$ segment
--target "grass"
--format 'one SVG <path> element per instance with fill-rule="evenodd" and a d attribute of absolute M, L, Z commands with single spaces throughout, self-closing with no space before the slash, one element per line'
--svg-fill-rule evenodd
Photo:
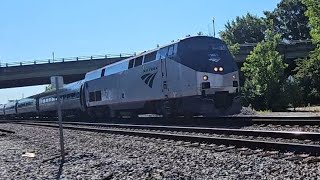
<path fill-rule="evenodd" d="M 271 110 L 260 110 L 256 111 L 258 114 L 266 114 L 272 112 Z"/>

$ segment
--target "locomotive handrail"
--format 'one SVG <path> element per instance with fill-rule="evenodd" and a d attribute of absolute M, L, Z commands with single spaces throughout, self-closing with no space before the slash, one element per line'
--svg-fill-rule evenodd
<path fill-rule="evenodd" d="M 6 63 L 0 63 L 0 68 L 3 67 L 11 67 L 28 65 L 45 64 L 57 63 L 66 62 L 78 61 L 93 60 L 97 60 L 111 58 L 132 57 L 130 56 L 132 56 L 136 54 L 137 53 L 121 53 L 117 55 L 113 54 L 98 55 L 86 56 L 70 57 L 53 59 L 35 60 L 29 61 L 25 61 Z"/>

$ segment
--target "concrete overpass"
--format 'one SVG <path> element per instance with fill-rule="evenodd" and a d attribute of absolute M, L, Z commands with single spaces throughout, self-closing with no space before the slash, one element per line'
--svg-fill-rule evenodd
<path fill-rule="evenodd" d="M 124 54 L 119 56 L 93 56 L 87 57 L 65 58 L 55 60 L 35 61 L 14 63 L 8 64 L 8 63 L 0 65 L 0 89 L 3 88 L 18 87 L 35 85 L 50 84 L 50 76 L 59 75 L 64 77 L 65 84 L 82 79 L 87 72 L 118 61 L 131 56 L 130 54 Z M 306 40 L 307 41 L 291 41 L 288 43 L 280 43 L 277 50 L 284 56 L 284 60 L 288 63 L 288 61 L 293 62 L 292 60 L 294 59 L 307 57 L 309 52 L 313 50 L 316 47 L 310 41 Z M 256 45 L 257 44 L 241 44 L 239 53 L 235 55 L 237 63 L 241 65 Z"/>
<path fill-rule="evenodd" d="M 308 57 L 309 52 L 315 49 L 315 45 L 312 44 L 311 40 L 292 40 L 294 41 L 289 41 L 286 43 L 281 43 L 279 44 L 277 49 L 283 56 L 285 61 L 287 62 L 291 60 Z M 236 62 L 239 63 L 243 63 L 246 58 L 254 48 L 257 44 L 258 43 L 250 43 L 246 44 L 241 44 L 240 47 L 239 53 L 235 54 Z"/>
<path fill-rule="evenodd" d="M 0 88 L 7 88 L 28 86 L 37 85 L 50 84 L 50 76 L 60 75 L 64 77 L 64 82 L 68 83 L 83 79 L 85 74 L 90 71 L 121 60 L 131 56 L 127 54 L 126 55 L 110 56 L 94 56 L 86 57 L 66 58 L 54 60 L 37 61 L 23 62 L 9 64 L 5 64 L 0 67 Z"/>

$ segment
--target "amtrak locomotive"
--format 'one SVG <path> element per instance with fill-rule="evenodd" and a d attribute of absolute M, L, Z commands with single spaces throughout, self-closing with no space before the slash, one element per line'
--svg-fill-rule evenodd
<path fill-rule="evenodd" d="M 206 36 L 195 36 L 186 38 L 158 48 L 150 51 L 144 52 L 135 56 L 87 73 L 84 80 L 73 83 L 64 86 L 60 93 L 62 101 L 62 109 L 65 116 L 70 116 L 87 114 L 93 117 L 115 117 L 123 115 L 137 116 L 139 114 L 160 114 L 166 117 L 171 116 L 192 116 L 196 115 L 215 116 L 228 115 L 240 112 L 239 91 L 239 70 L 225 43 L 219 39 Z M 56 116 L 55 109 L 57 98 L 54 91 L 32 96 L 26 99 L 11 102 L 0 107 L 0 115 L 8 117 L 42 116 L 47 117 Z"/>

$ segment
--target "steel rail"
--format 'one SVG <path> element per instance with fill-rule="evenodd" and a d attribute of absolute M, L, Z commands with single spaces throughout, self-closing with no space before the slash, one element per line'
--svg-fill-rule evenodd
<path fill-rule="evenodd" d="M 143 125 L 121 124 L 98 123 L 86 123 L 70 122 L 66 122 L 63 124 L 76 125 L 94 126 L 109 127 L 121 128 L 142 129 L 154 130 L 171 131 L 189 132 L 202 133 L 220 134 L 233 135 L 238 135 L 255 136 L 266 137 L 283 138 L 287 139 L 316 140 L 320 140 L 320 133 L 313 132 L 293 131 L 281 131 L 259 130 L 248 130 L 240 129 L 222 128 L 200 127 L 193 127 L 171 126 L 165 126 L 147 125 Z"/>
<path fill-rule="evenodd" d="M 250 130 L 240 129 L 224 128 L 202 127 L 177 126 L 170 126 L 148 125 L 143 125 L 125 124 L 121 124 L 99 123 L 95 123 L 75 122 L 64 122 L 64 124 L 84 126 L 96 126 L 107 127 L 120 128 L 143 129 L 153 130 L 170 131 L 190 132 L 199 133 L 221 134 L 230 135 L 238 135 L 267 137 L 280 138 L 289 139 L 312 140 L 320 140 L 320 133 L 316 132 L 294 131 L 282 131 L 260 130 Z M 35 122 L 38 123 L 58 123 L 55 121 L 46 121 L 44 122 Z"/>
<path fill-rule="evenodd" d="M 107 129 L 86 127 L 72 126 L 68 125 L 64 125 L 65 130 L 66 129 L 94 132 L 103 133 L 107 133 L 127 135 L 131 135 L 145 137 L 160 138 L 173 140 L 180 141 L 187 141 L 203 143 L 212 143 L 217 144 L 232 145 L 238 147 L 260 148 L 266 150 L 277 150 L 282 152 L 286 152 L 288 151 L 298 153 L 306 153 L 312 155 L 320 155 L 320 145 L 316 145 L 293 143 L 279 142 L 259 140 L 242 139 L 238 138 L 220 137 L 206 136 L 204 135 L 180 134 L 164 132 L 152 132 L 132 130 L 112 129 Z M 57 128 L 58 126 L 54 124 L 32 123 L 18 123 L 21 124 L 36 126 L 50 127 Z"/>
<path fill-rule="evenodd" d="M 0 129 L 0 133 L 1 132 L 12 134 L 15 134 L 15 132 L 10 130 L 2 129 Z"/>
<path fill-rule="evenodd" d="M 194 117 L 191 119 L 186 119 L 183 117 L 178 117 L 166 119 L 161 117 L 141 117 L 133 119 L 119 118 L 121 119 L 104 119 L 105 122 L 116 122 L 120 120 L 123 123 L 153 124 L 151 125 L 160 124 L 164 124 L 169 125 L 176 124 L 182 124 L 202 126 L 218 125 L 219 126 L 245 126 L 255 124 L 263 124 L 286 125 L 320 125 L 320 116 L 289 116 L 256 116 L 232 116 L 210 117 Z M 36 119 L 31 119 L 28 121 L 33 121 Z M 48 120 L 52 120 L 55 118 L 47 119 Z M 13 120 L 19 120 L 18 118 Z M 95 122 L 100 122 L 98 121 L 92 121 Z"/>
<path fill-rule="evenodd" d="M 238 120 L 246 120 L 252 123 L 253 124 L 264 124 L 283 125 L 320 125 L 320 116 L 259 116 L 255 115 L 249 116 L 243 115 L 245 116 L 228 116 L 218 117 L 218 119 Z"/>

